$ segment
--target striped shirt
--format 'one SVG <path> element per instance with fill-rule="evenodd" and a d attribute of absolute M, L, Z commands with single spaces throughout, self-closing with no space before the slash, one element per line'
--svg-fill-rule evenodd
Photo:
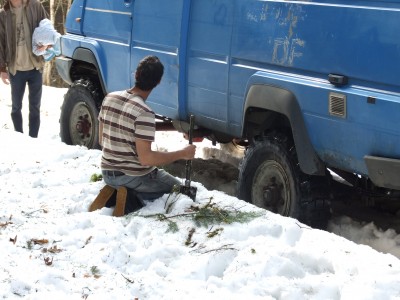
<path fill-rule="evenodd" d="M 140 139 L 153 142 L 155 137 L 155 113 L 145 104 L 143 99 L 139 96 L 131 94 L 126 91 L 117 91 L 109 94 L 105 97 L 99 115 L 99 122 L 103 124 L 101 170 L 120 171 L 131 176 L 141 176 L 149 173 L 156 167 L 152 166 L 144 166 L 140 164 L 137 153 L 135 140 Z"/>

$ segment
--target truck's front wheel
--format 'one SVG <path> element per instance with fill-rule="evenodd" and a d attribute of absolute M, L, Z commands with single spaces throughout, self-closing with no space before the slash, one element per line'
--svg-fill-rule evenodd
<path fill-rule="evenodd" d="M 97 94 L 92 84 L 88 81 L 78 80 L 71 86 L 65 96 L 61 110 L 60 121 L 60 136 L 62 141 L 70 145 L 80 145 L 85 146 L 90 149 L 99 149 L 98 138 L 98 109 L 96 105 L 96 96 Z"/>

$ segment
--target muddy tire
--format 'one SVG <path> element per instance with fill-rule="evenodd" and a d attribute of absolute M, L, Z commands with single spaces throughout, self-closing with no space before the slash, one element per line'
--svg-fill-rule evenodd
<path fill-rule="evenodd" d="M 244 200 L 262 208 L 266 209 L 284 216 L 295 218 L 302 222 L 315 228 L 326 228 L 330 215 L 330 211 L 327 194 L 320 198 L 314 197 L 312 186 L 315 179 L 301 172 L 298 164 L 297 157 L 293 143 L 289 138 L 282 134 L 276 133 L 269 136 L 264 137 L 254 142 L 246 152 L 245 156 L 240 166 L 238 185 L 238 198 Z"/>
<path fill-rule="evenodd" d="M 90 149 L 99 149 L 100 147 L 98 141 L 98 119 L 99 107 L 98 109 L 99 97 L 97 91 L 93 84 L 86 80 L 79 80 L 73 83 L 66 94 L 61 108 L 60 123 L 60 137 L 63 142 L 69 145 L 80 145 L 85 146 Z"/>

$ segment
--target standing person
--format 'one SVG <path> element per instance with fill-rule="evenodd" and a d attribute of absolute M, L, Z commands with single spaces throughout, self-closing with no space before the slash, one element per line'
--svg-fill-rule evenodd
<path fill-rule="evenodd" d="M 152 150 L 151 145 L 155 138 L 155 113 L 144 103 L 152 91 L 160 82 L 163 75 L 164 68 L 157 56 L 147 56 L 140 61 L 135 73 L 135 85 L 131 89 L 110 93 L 104 98 L 99 116 L 99 142 L 102 147 L 101 167 L 104 181 L 113 188 L 124 187 L 134 190 L 139 200 L 153 200 L 171 192 L 174 186 L 180 183 L 177 179 L 165 171 L 154 166 L 167 164 L 180 159 L 193 159 L 195 154 L 195 145 L 189 145 L 180 150 L 172 152 L 161 152 Z M 118 193 L 122 193 L 121 197 L 117 196 L 117 200 L 114 216 L 122 215 L 126 197 L 126 189 L 118 189 Z M 102 198 L 100 194 L 88 211 L 100 208 L 106 204 L 107 196 Z M 109 196 L 113 192 L 109 190 Z"/>
<path fill-rule="evenodd" d="M 1 78 L 4 84 L 11 84 L 11 89 L 12 107 L 11 116 L 15 131 L 23 133 L 23 121 L 21 111 L 26 84 L 28 84 L 29 90 L 29 136 L 37 138 L 40 125 L 40 110 L 42 91 L 42 71 L 44 64 L 43 57 L 34 55 L 32 51 L 32 36 L 35 28 L 38 27 L 41 20 L 47 18 L 47 14 L 41 3 L 37 0 L 8 0 L 0 11 L 0 66 Z"/>

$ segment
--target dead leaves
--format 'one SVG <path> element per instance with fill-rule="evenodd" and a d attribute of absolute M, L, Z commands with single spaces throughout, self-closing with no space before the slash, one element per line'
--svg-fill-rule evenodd
<path fill-rule="evenodd" d="M 44 245 L 49 243 L 50 242 L 46 239 L 37 239 L 33 238 L 29 240 L 28 239 L 27 244 L 28 245 L 27 249 L 32 250 L 32 245 Z M 58 253 L 62 251 L 62 249 L 58 249 L 56 245 L 53 246 L 49 248 L 42 248 L 42 253 L 51 253 L 53 254 Z M 51 266 L 53 263 L 53 257 L 45 257 L 43 259 L 46 266 Z M 14 238 L 10 238 L 9 241 L 11 242 L 15 245 L 17 241 L 17 234 Z"/>
<path fill-rule="evenodd" d="M 0 223 L 0 228 L 4 228 L 11 224 L 12 224 L 14 223 L 8 221 L 4 223 Z"/>
<path fill-rule="evenodd" d="M 185 242 L 185 245 L 188 246 L 194 247 L 198 244 L 192 241 L 193 234 L 195 233 L 195 228 L 191 228 L 189 231 L 188 236 Z"/>
<path fill-rule="evenodd" d="M 45 265 L 50 266 L 52 265 L 53 259 L 54 258 L 47 257 L 45 258 L 44 259 Z"/>
<path fill-rule="evenodd" d="M 196 228 L 191 228 L 188 233 L 185 243 L 186 246 L 193 248 L 197 246 L 197 243 L 193 241 L 193 236 L 196 230 L 194 229 Z M 222 227 L 212 230 L 212 226 L 209 231 L 205 233 L 208 238 L 212 238 L 220 234 L 223 230 L 223 228 Z"/>
<path fill-rule="evenodd" d="M 220 234 L 223 230 L 222 226 L 221 228 L 218 228 L 212 231 L 207 232 L 207 237 L 210 238 L 214 237 L 215 236 Z"/>
<path fill-rule="evenodd" d="M 10 242 L 12 242 L 15 246 L 15 244 L 17 240 L 17 236 L 16 234 L 15 238 L 10 238 Z"/>
<path fill-rule="evenodd" d="M 100 271 L 97 266 L 93 266 L 89 269 L 91 270 L 91 274 L 86 273 L 84 276 L 86 278 L 88 278 L 92 276 L 96 279 L 100 278 L 101 277 L 100 272 Z"/>
<path fill-rule="evenodd" d="M 89 278 L 93 276 L 96 280 L 97 279 L 101 277 L 101 275 L 94 274 L 90 274 L 86 273 L 83 277 L 85 278 Z"/>
<path fill-rule="evenodd" d="M 48 244 L 50 240 L 46 239 L 42 239 L 32 238 L 25 243 L 27 243 L 27 247 L 25 247 L 29 250 L 34 250 L 32 245 L 38 245 L 42 246 Z M 46 253 L 55 254 L 59 253 L 64 250 L 58 248 L 56 244 L 48 248 L 46 247 L 40 247 L 42 253 Z M 50 266 L 53 264 L 53 257 L 47 257 L 43 258 L 45 265 Z M 11 242 L 15 245 L 17 240 L 17 236 L 14 237 L 16 238 L 10 238 L 10 242 Z"/>
<path fill-rule="evenodd" d="M 57 245 L 53 245 L 52 247 L 48 248 L 45 247 L 41 249 L 41 252 L 44 253 L 50 253 L 54 254 L 59 253 L 64 250 L 58 248 Z M 28 241 L 28 244 L 33 245 L 44 245 L 49 243 L 49 240 L 47 239 L 37 239 L 33 238 Z"/>
<path fill-rule="evenodd" d="M 41 250 L 42 253 L 48 253 L 55 254 L 59 253 L 64 250 L 58 248 L 57 245 L 53 245 L 53 246 L 49 248 L 45 247 L 44 246 Z M 45 245 L 49 243 L 49 240 L 47 239 L 37 239 L 33 238 L 28 241 L 28 245 Z M 45 257 L 44 260 L 45 265 L 50 266 L 53 264 L 53 257 Z"/>
<path fill-rule="evenodd" d="M 48 243 L 48 240 L 46 239 L 36 239 L 32 238 L 30 241 L 35 245 L 43 245 Z"/>
<path fill-rule="evenodd" d="M 9 225 L 13 224 L 13 222 L 11 222 L 11 220 L 13 216 L 11 215 L 10 214 L 9 220 L 4 223 L 0 223 L 0 228 L 5 228 Z"/>
<path fill-rule="evenodd" d="M 53 247 L 48 248 L 44 248 L 42 249 L 42 253 L 46 253 L 48 252 L 54 254 L 62 252 L 63 250 L 58 248 L 55 244 Z"/>

